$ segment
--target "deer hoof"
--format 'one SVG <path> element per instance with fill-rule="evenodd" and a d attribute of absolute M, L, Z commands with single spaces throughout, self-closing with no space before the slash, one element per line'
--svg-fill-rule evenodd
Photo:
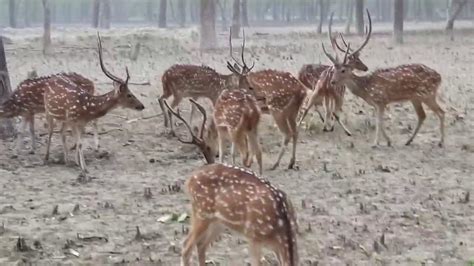
<path fill-rule="evenodd" d="M 279 163 L 275 163 L 270 169 L 271 170 L 275 170 L 279 165 Z"/>

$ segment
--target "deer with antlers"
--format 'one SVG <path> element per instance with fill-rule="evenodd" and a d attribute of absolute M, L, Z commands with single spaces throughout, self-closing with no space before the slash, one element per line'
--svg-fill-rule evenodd
<path fill-rule="evenodd" d="M 96 96 L 79 87 L 65 78 L 59 77 L 54 78 L 49 81 L 44 96 L 45 107 L 48 124 L 48 143 L 45 157 L 45 161 L 48 161 L 54 120 L 59 121 L 71 127 L 76 139 L 76 159 L 82 170 L 86 172 L 86 167 L 82 149 L 82 134 L 84 126 L 89 122 L 105 115 L 111 110 L 118 106 L 139 110 L 143 110 L 144 106 L 128 88 L 128 82 L 130 77 L 127 67 L 126 72 L 127 76 L 125 80 L 111 74 L 105 67 L 102 56 L 102 45 L 99 33 L 98 36 L 98 42 L 99 58 L 101 69 L 107 77 L 114 81 L 114 90 L 102 95 Z M 67 151 L 64 132 L 61 132 L 64 151 L 65 161 L 67 161 Z"/>
<path fill-rule="evenodd" d="M 163 100 L 173 96 L 173 100 L 170 105 L 173 109 L 177 107 L 183 98 L 191 98 L 195 100 L 202 98 L 208 98 L 214 106 L 217 99 L 223 90 L 227 88 L 237 88 L 246 74 L 252 70 L 253 66 L 249 67 L 245 64 L 244 54 L 245 48 L 245 35 L 243 35 L 243 39 L 241 55 L 244 65 L 230 65 L 231 74 L 221 74 L 208 66 L 188 65 L 174 65 L 165 71 L 161 78 L 163 93 L 158 100 L 163 113 L 165 117 L 163 126 L 168 127 L 169 122 L 172 134 L 173 130 L 172 118 L 169 113 L 164 112 Z M 194 104 L 191 109 L 190 118 L 190 122 L 192 125 L 192 120 L 195 110 Z M 232 46 L 230 38 L 230 47 L 232 55 Z M 230 32 L 229 37 L 232 36 Z"/>
<path fill-rule="evenodd" d="M 191 135 L 191 140 L 177 139 L 184 143 L 197 145 L 203 154 L 208 164 L 195 170 L 185 184 L 186 190 L 191 200 L 191 228 L 184 241 L 181 260 L 181 265 L 186 266 L 190 265 L 193 247 L 197 248 L 199 266 L 206 266 L 206 252 L 211 243 L 217 239 L 224 229 L 228 228 L 246 237 L 250 245 L 250 252 L 252 259 L 252 265 L 261 265 L 260 260 L 262 256 L 262 248 L 267 248 L 275 253 L 280 264 L 286 266 L 298 266 L 297 229 L 296 214 L 290 200 L 284 192 L 275 187 L 267 180 L 258 176 L 254 173 L 237 167 L 214 163 L 214 156 L 203 138 L 203 130 L 205 126 L 206 116 L 203 108 L 194 101 L 191 102 L 204 116 L 200 137 L 195 134 L 187 122 L 164 101 L 164 104 L 171 114 L 175 116 L 184 123 Z"/>
<path fill-rule="evenodd" d="M 312 106 L 324 105 L 325 113 L 323 131 L 332 131 L 334 128 L 334 124 L 329 125 L 329 121 L 334 117 L 349 137 L 352 134 L 343 123 L 340 118 L 340 113 L 342 113 L 342 107 L 344 100 L 345 90 L 345 86 L 334 87 L 331 85 L 330 80 L 334 71 L 332 67 L 328 65 L 304 65 L 299 72 L 298 75 L 299 80 L 308 87 L 314 90 L 313 91 L 303 109 L 304 111 L 299 123 L 301 123 L 309 110 Z M 360 60 L 360 51 L 368 44 L 372 31 L 372 25 L 370 13 L 366 9 L 368 18 L 368 30 L 364 41 L 358 49 L 349 51 L 352 53 L 348 56 L 347 62 L 353 69 L 366 72 L 369 68 Z M 328 28 L 328 35 L 333 49 L 345 52 L 345 50 L 338 45 L 336 37 L 332 35 L 332 26 L 334 11 L 330 17 Z M 341 34 L 340 36 L 347 49 L 347 43 Z"/>
<path fill-rule="evenodd" d="M 22 149 L 25 131 L 27 126 L 29 127 L 31 139 L 31 152 L 34 153 L 36 146 L 34 119 L 35 115 L 45 111 L 44 104 L 44 93 L 48 82 L 52 79 L 60 77 L 68 80 L 89 93 L 94 95 L 95 89 L 94 84 L 92 81 L 77 73 L 72 72 L 70 73 L 60 73 L 48 76 L 26 79 L 19 84 L 16 89 L 5 102 L 0 105 L 0 117 L 10 118 L 19 116 L 22 117 L 22 126 L 17 141 L 17 147 L 18 151 Z M 94 121 L 94 136 L 96 149 L 98 149 L 99 143 L 97 125 L 97 121 Z"/>
<path fill-rule="evenodd" d="M 418 123 L 412 135 L 406 143 L 406 145 L 410 145 L 420 129 L 422 124 L 426 117 L 422 104 L 427 106 L 439 117 L 441 138 L 439 144 L 442 148 L 444 141 L 444 111 L 437 102 L 437 93 L 442 80 L 440 74 L 434 70 L 422 64 L 408 64 L 390 68 L 378 69 L 369 74 L 362 76 L 358 76 L 353 73 L 354 67 L 348 64 L 348 59 L 350 55 L 350 44 L 348 44 L 342 63 L 337 56 L 335 57 L 328 53 L 323 45 L 323 51 L 333 64 L 334 71 L 330 81 L 333 86 L 341 86 L 345 85 L 352 93 L 361 98 L 376 109 L 377 119 L 374 146 L 379 145 L 379 133 L 381 132 L 388 145 L 391 146 L 391 141 L 385 131 L 383 124 L 383 118 L 386 106 L 391 103 L 411 101 L 418 117 Z"/>

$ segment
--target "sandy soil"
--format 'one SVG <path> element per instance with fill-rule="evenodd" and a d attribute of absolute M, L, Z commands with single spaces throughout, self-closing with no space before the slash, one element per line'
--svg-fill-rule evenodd
<path fill-rule="evenodd" d="M 419 265 L 425 263 L 440 265 L 463 265 L 474 262 L 474 201 L 465 195 L 473 192 L 474 184 L 473 104 L 474 98 L 472 67 L 474 59 L 474 32 L 465 31 L 452 42 L 443 35 L 435 33 L 406 36 L 406 45 L 392 46 L 389 36 L 374 36 L 362 56 L 371 69 L 411 62 L 423 63 L 437 70 L 443 76 L 442 97 L 447 114 L 447 134 L 446 147 L 441 149 L 436 146 L 439 136 L 437 119 L 429 110 L 427 120 L 412 147 L 403 145 L 416 124 L 416 115 L 410 104 L 392 104 L 386 118 L 386 126 L 395 147 L 370 148 L 374 133 L 371 107 L 348 92 L 344 120 L 355 136 L 347 137 L 339 127 L 332 133 L 323 133 L 317 119 L 311 130 L 301 131 L 297 156 L 298 170 L 287 170 L 284 166 L 274 171 L 266 170 L 264 175 L 274 184 L 286 191 L 296 206 L 300 226 L 299 253 L 302 265 Z M 156 99 L 161 91 L 160 74 L 173 63 L 208 64 L 224 73 L 228 53 L 225 34 L 218 35 L 222 48 L 201 57 L 197 48 L 198 38 L 197 29 L 163 30 L 145 28 L 133 30 L 129 29 L 104 32 L 105 60 L 114 73 L 123 76 L 127 64 L 134 82 L 151 81 L 152 86 L 131 86 L 147 108 L 141 113 L 120 109 L 115 110 L 100 121 L 101 131 L 110 131 L 101 136 L 101 153 L 92 151 L 92 138 L 88 136 L 85 154 L 91 177 L 86 181 L 78 179 L 78 167 L 54 163 L 43 165 L 45 137 L 41 136 L 39 153 L 31 155 L 24 151 L 17 159 L 12 157 L 14 144 L 11 140 L 0 143 L 0 265 L 15 263 L 89 265 L 120 263 L 168 265 L 178 265 L 180 248 L 188 224 L 175 221 L 163 223 L 157 221 L 161 216 L 188 212 L 188 201 L 183 192 L 168 188 L 182 183 L 193 169 L 203 164 L 203 159 L 193 147 L 185 146 L 164 134 L 162 116 L 144 120 L 128 120 L 160 114 Z M 63 71 L 76 71 L 95 80 L 102 93 L 112 88 L 98 66 L 95 32 L 91 30 L 56 30 L 54 37 L 54 54 L 44 57 L 41 53 L 39 29 L 8 31 L 7 57 L 13 86 L 19 83 L 31 69 L 36 69 L 40 75 Z M 273 68 L 284 69 L 296 74 L 302 63 L 327 62 L 320 48 L 321 38 L 296 28 L 267 35 L 254 35 L 266 29 L 248 30 L 248 47 L 256 62 L 256 69 Z M 210 250 L 207 258 L 221 265 L 243 265 L 242 260 L 248 261 L 248 249 L 243 239 L 226 234 Z M 261 128 L 265 170 L 276 158 L 280 138 L 269 116 L 265 116 Z M 143 46 L 137 61 L 131 61 L 127 56 L 138 39 Z M 55 135 L 52 151 L 53 161 L 62 158 L 60 140 Z M 32 251 L 18 252 L 15 248 L 19 236 L 25 239 Z M 150 188 L 152 195 L 148 200 L 144 195 L 145 188 Z M 142 237 L 136 240 L 136 226 L 141 229 Z M 38 122 L 38 135 L 46 131 Z M 182 110 L 189 111 L 189 105 L 183 104 Z M 58 206 L 58 214 L 53 214 L 54 206 Z M 284 157 L 283 164 L 289 161 L 288 154 Z M 352 36 L 352 42 L 362 41 Z"/>

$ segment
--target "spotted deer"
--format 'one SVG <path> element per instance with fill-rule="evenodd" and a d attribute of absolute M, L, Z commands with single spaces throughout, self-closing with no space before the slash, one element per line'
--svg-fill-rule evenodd
<path fill-rule="evenodd" d="M 378 69 L 364 76 L 358 76 L 353 73 L 354 68 L 346 63 L 348 59 L 350 47 L 350 43 L 347 47 L 344 58 L 342 62 L 337 58 L 328 53 L 323 44 L 323 50 L 325 54 L 333 63 L 334 71 L 330 81 L 333 86 L 340 86 L 345 85 L 352 93 L 361 98 L 376 109 L 377 119 L 374 146 L 379 144 L 379 135 L 380 130 L 389 147 L 391 144 L 391 140 L 387 135 L 383 126 L 383 118 L 386 106 L 391 103 L 410 101 L 414 107 L 418 117 L 418 123 L 412 135 L 406 143 L 409 146 L 417 134 L 426 116 L 425 112 L 422 105 L 423 103 L 431 109 L 439 117 L 441 138 L 439 144 L 442 148 L 444 141 L 444 112 L 437 102 L 437 93 L 442 80 L 440 74 L 434 70 L 422 64 L 406 64 L 395 67 L 382 69 Z"/>
<path fill-rule="evenodd" d="M 342 113 L 342 106 L 344 102 L 345 88 L 344 86 L 334 87 L 329 82 L 334 71 L 332 67 L 328 65 L 304 65 L 301 69 L 298 75 L 300 81 L 307 86 L 314 90 L 303 108 L 304 112 L 299 123 L 301 123 L 309 110 L 312 106 L 324 105 L 325 113 L 323 131 L 333 131 L 334 127 L 334 124 L 330 125 L 330 120 L 334 117 L 349 137 L 352 134 L 340 119 L 340 113 Z M 372 31 L 372 25 L 370 13 L 366 9 L 368 18 L 368 31 L 364 41 L 360 47 L 353 51 L 351 53 L 347 60 L 347 64 L 351 66 L 353 69 L 361 71 L 368 71 L 368 67 L 360 60 L 360 51 L 368 44 Z M 332 35 L 332 25 L 334 13 L 332 13 L 328 24 L 328 35 L 333 49 L 345 52 L 345 50 L 338 45 L 336 37 Z M 348 46 L 342 35 L 340 35 L 344 45 Z"/>
<path fill-rule="evenodd" d="M 240 69 L 238 65 L 230 65 L 235 71 L 231 69 L 231 74 L 221 74 L 208 66 L 190 65 L 184 65 L 178 64 L 172 66 L 164 72 L 161 78 L 163 93 L 158 100 L 164 116 L 164 125 L 167 129 L 169 122 L 171 133 L 174 133 L 170 114 L 164 112 L 163 100 L 167 99 L 173 95 L 173 99 L 170 105 L 173 109 L 177 107 L 183 98 L 190 98 L 197 100 L 200 98 L 208 98 L 214 106 L 217 99 L 223 90 L 227 88 L 237 88 L 242 79 L 244 79 L 246 74 L 252 70 L 253 66 Z M 243 35 L 243 40 L 241 54 L 242 60 L 244 60 L 245 42 L 245 35 Z M 190 117 L 190 124 L 196 108 L 192 106 Z M 229 38 L 230 47 L 232 56 L 231 32 Z"/>
<path fill-rule="evenodd" d="M 223 149 L 224 145 L 224 139 L 229 138 L 232 144 L 231 148 L 232 162 L 235 165 L 235 145 L 239 151 L 244 166 L 249 167 L 251 166 L 253 154 L 255 154 L 259 168 L 259 174 L 262 174 L 262 154 L 258 137 L 258 126 L 260 119 L 260 110 L 257 104 L 255 97 L 244 90 L 224 90 L 218 98 L 214 107 L 213 119 L 218 135 L 219 158 L 222 164 L 224 155 Z"/>
<path fill-rule="evenodd" d="M 88 123 L 105 115 L 111 110 L 119 106 L 139 110 L 143 110 L 144 106 L 128 88 L 128 83 L 130 76 L 126 67 L 126 79 L 124 80 L 115 76 L 107 70 L 103 62 L 102 53 L 102 42 L 98 34 L 98 46 L 100 66 L 104 74 L 114 82 L 114 89 L 106 94 L 96 96 L 80 88 L 68 80 L 60 76 L 52 79 L 48 81 L 48 85 L 44 95 L 45 108 L 48 125 L 48 143 L 45 157 L 45 161 L 48 161 L 54 120 L 59 121 L 71 127 L 76 139 L 76 160 L 83 171 L 86 171 L 86 167 L 82 149 L 82 134 L 84 126 Z M 65 162 L 67 161 L 67 149 L 65 143 L 65 134 L 61 133 L 64 152 Z"/>
<path fill-rule="evenodd" d="M 0 117 L 10 118 L 19 116 L 22 117 L 22 126 L 17 141 L 17 147 L 18 151 L 22 149 L 25 131 L 27 126 L 29 127 L 31 142 L 31 152 L 35 152 L 36 144 L 34 118 L 36 114 L 44 113 L 44 92 L 49 81 L 54 78 L 61 77 L 68 80 L 89 93 L 93 94 L 95 90 L 94 83 L 90 80 L 77 73 L 70 72 L 72 73 L 60 73 L 52 75 L 27 79 L 21 82 L 16 89 L 5 102 L 0 105 Z M 94 136 L 96 149 L 99 145 L 98 134 L 96 121 L 94 121 Z"/>
<path fill-rule="evenodd" d="M 214 163 L 214 158 L 210 148 L 206 144 L 201 131 L 201 136 L 195 135 L 187 122 L 164 101 L 164 104 L 171 114 L 175 116 L 185 124 L 191 135 L 191 140 L 178 139 L 184 143 L 197 145 L 205 157 L 207 164 L 195 170 L 185 184 L 187 194 L 191 201 L 191 223 L 189 232 L 183 243 L 181 265 L 186 266 L 190 265 L 193 248 L 197 248 L 198 261 L 200 266 L 206 266 L 206 252 L 211 243 L 227 228 L 246 237 L 250 246 L 249 250 L 252 260 L 252 265 L 261 265 L 262 248 L 267 248 L 275 253 L 280 264 L 286 266 L 298 266 L 297 229 L 297 223 L 296 214 L 292 204 L 286 193 L 275 187 L 267 180 L 248 170 L 223 164 Z M 205 118 L 201 127 L 205 127 Z"/>
<path fill-rule="evenodd" d="M 286 148 L 292 139 L 292 154 L 288 168 L 293 168 L 296 160 L 296 147 L 298 135 L 297 120 L 298 113 L 303 103 L 305 98 L 310 90 L 299 81 L 299 80 L 289 73 L 275 70 L 264 70 L 250 73 L 246 79 L 253 90 L 258 100 L 263 103 L 261 107 L 262 113 L 268 113 L 272 115 L 279 130 L 283 136 L 282 139 L 281 148 L 276 161 L 271 168 L 272 170 L 277 168 L 284 154 Z"/>

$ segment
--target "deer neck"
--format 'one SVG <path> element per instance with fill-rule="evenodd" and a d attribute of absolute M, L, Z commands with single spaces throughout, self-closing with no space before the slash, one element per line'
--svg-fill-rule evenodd
<path fill-rule="evenodd" d="M 345 86 L 354 94 L 359 97 L 364 98 L 366 98 L 365 97 L 367 93 L 367 88 L 369 84 L 370 80 L 370 75 L 366 76 L 358 76 L 354 74 L 352 74 L 351 78 L 346 81 Z"/>
<path fill-rule="evenodd" d="M 90 115 L 94 118 L 98 118 L 103 116 L 116 107 L 117 107 L 119 100 L 120 94 L 115 89 L 111 91 L 102 95 L 96 96 L 92 96 L 90 100 L 89 105 L 90 110 L 89 111 Z"/>

